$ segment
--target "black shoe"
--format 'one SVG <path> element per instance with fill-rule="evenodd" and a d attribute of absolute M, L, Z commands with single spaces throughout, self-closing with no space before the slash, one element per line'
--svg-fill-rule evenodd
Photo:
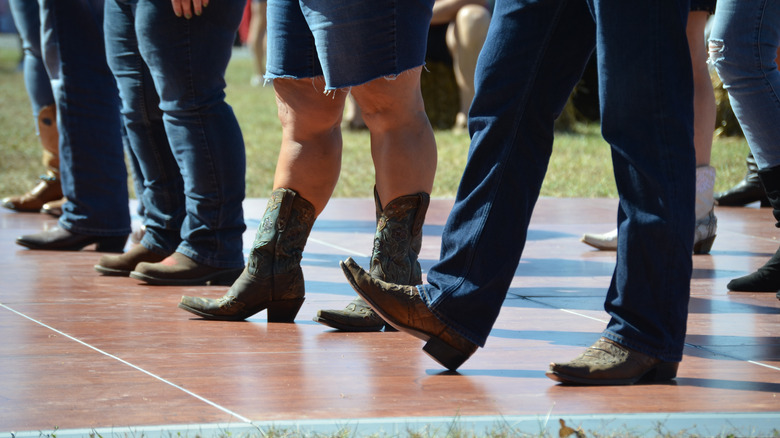
<path fill-rule="evenodd" d="M 743 206 L 757 201 L 761 201 L 761 206 L 765 207 L 769 206 L 769 202 L 763 187 L 757 179 L 752 180 L 747 177 L 726 192 L 716 194 L 715 199 L 715 203 L 720 206 Z"/>
<path fill-rule="evenodd" d="M 77 234 L 61 228 L 57 227 L 49 230 L 34 234 L 21 236 L 16 239 L 16 243 L 27 248 L 41 250 L 72 251 L 78 251 L 91 244 L 96 244 L 96 250 L 100 252 L 114 252 L 119 253 L 123 252 L 128 236 L 100 236 Z"/>
<path fill-rule="evenodd" d="M 764 188 L 758 175 L 758 167 L 752 154 L 747 155 L 746 162 L 747 172 L 745 178 L 729 190 L 715 195 L 715 203 L 720 206 L 743 206 L 760 200 L 762 208 L 770 205 Z"/>

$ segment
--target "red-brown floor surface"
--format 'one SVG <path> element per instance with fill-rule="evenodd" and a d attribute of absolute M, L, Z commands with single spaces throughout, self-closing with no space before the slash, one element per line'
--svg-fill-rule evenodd
<path fill-rule="evenodd" d="M 614 228 L 617 200 L 540 198 L 529 232 L 528 242 L 503 309 L 486 345 L 455 373 L 448 373 L 421 350 L 422 342 L 403 333 L 340 333 L 311 321 L 319 308 L 343 308 L 354 296 L 337 263 L 350 256 L 366 266 L 375 229 L 373 199 L 334 199 L 317 221 L 302 259 L 308 294 L 294 324 L 266 323 L 265 311 L 243 322 L 202 321 L 176 307 L 181 295 L 220 297 L 228 287 L 154 287 L 126 278 L 100 276 L 92 269 L 100 255 L 90 248 L 77 252 L 30 251 L 15 244 L 15 237 L 55 226 L 56 220 L 45 215 L 0 211 L 0 436 L 49 433 L 56 430 L 57 436 L 122 433 L 202 435 L 247 432 L 269 426 L 321 433 L 331 427 L 373 432 L 457 426 L 512 427 L 518 433 L 558 435 L 561 420 L 584 431 L 624 427 L 638 435 L 685 430 L 704 436 L 733 430 L 739 435 L 762 436 L 780 431 L 780 303 L 773 293 L 731 293 L 726 282 L 759 268 L 777 249 L 779 236 L 769 208 L 716 208 L 720 228 L 711 255 L 695 255 L 685 356 L 675 383 L 618 387 L 575 387 L 558 385 L 544 375 L 550 361 L 571 359 L 598 338 L 608 319 L 602 303 L 615 263 L 615 253 L 595 250 L 578 241 L 584 232 L 605 232 Z M 453 200 L 435 199 L 427 215 L 421 259 L 424 272 L 438 259 L 441 231 Z M 245 250 L 250 246 L 267 200 L 246 200 Z"/>

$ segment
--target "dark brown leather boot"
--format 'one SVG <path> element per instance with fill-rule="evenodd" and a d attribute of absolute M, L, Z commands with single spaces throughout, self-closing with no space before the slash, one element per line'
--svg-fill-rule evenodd
<path fill-rule="evenodd" d="M 468 359 L 477 349 L 477 345 L 446 325 L 434 315 L 421 298 L 417 287 L 413 286 L 393 284 L 382 281 L 365 272 L 351 257 L 339 264 L 347 279 L 358 294 L 389 323 L 398 329 L 427 342 L 422 349 L 439 363 L 453 372 Z"/>
<path fill-rule="evenodd" d="M 625 385 L 637 383 L 642 381 L 651 382 L 663 382 L 676 378 L 679 362 L 666 362 L 643 353 L 631 349 L 606 338 L 602 337 L 582 354 L 570 362 L 562 363 L 551 363 L 546 375 L 553 380 L 566 384 L 583 385 Z"/>
<path fill-rule="evenodd" d="M 105 255 L 100 258 L 98 264 L 94 266 L 95 270 L 103 275 L 110 276 L 129 276 L 140 262 L 156 263 L 165 259 L 169 254 L 162 254 L 153 251 L 142 245 L 138 244 L 128 251 L 119 255 Z"/>
<path fill-rule="evenodd" d="M 304 247 L 316 218 L 314 206 L 292 190 L 281 188 L 273 192 L 256 235 L 247 265 L 239 277 L 224 296 L 218 299 L 183 296 L 178 307 L 204 318 L 214 320 L 240 321 L 268 308 L 268 322 L 293 322 L 304 300 L 305 292 L 303 273 L 300 264 Z"/>
<path fill-rule="evenodd" d="M 375 189 L 375 200 L 377 215 L 377 225 L 372 256 L 370 262 L 370 276 L 391 283 L 406 285 L 421 285 L 421 270 L 418 259 L 422 241 L 422 227 L 430 200 L 429 195 L 423 192 L 412 195 L 402 196 L 391 201 L 382 209 L 379 197 Z M 359 296 L 342 310 L 320 310 L 313 320 L 327 326 L 344 331 L 379 331 L 383 328 L 395 331 Z"/>
<path fill-rule="evenodd" d="M 3 207 L 22 212 L 39 212 L 45 203 L 57 200 L 63 197 L 59 176 L 59 164 L 58 131 L 56 123 L 56 106 L 52 104 L 41 109 L 38 116 L 38 128 L 39 140 L 43 148 L 42 155 L 42 160 L 47 172 L 40 177 L 39 183 L 26 194 L 4 198 L 0 202 Z"/>
<path fill-rule="evenodd" d="M 176 252 L 158 262 L 139 262 L 130 273 L 130 277 L 152 285 L 165 286 L 206 285 L 231 285 L 242 272 L 242 268 L 226 268 L 216 267 L 200 263 L 181 253 Z"/>

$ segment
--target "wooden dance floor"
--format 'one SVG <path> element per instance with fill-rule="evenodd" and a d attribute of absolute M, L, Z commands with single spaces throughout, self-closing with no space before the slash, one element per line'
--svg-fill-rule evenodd
<path fill-rule="evenodd" d="M 601 305 L 616 261 L 614 252 L 598 252 L 578 241 L 583 232 L 606 232 L 614 227 L 617 201 L 613 199 L 542 199 L 538 202 L 527 246 L 499 318 L 485 348 L 480 350 L 455 373 L 449 373 L 421 351 L 422 341 L 401 333 L 339 333 L 311 321 L 319 308 L 341 308 L 354 297 L 337 264 L 350 255 L 366 267 L 375 225 L 371 199 L 334 199 L 315 225 L 302 260 L 308 296 L 294 324 L 267 323 L 264 311 L 244 322 L 202 321 L 176 307 L 181 294 L 220 297 L 228 287 L 154 287 L 126 278 L 100 276 L 92 269 L 100 255 L 90 248 L 77 252 L 30 251 L 14 244 L 15 237 L 54 226 L 55 220 L 44 215 L 0 211 L 0 437 L 25 436 L 198 436 L 254 435 L 273 429 L 302 435 L 325 434 L 404 436 L 411 432 L 443 437 L 449 430 L 510 431 L 509 435 L 559 436 L 562 422 L 585 433 L 651 435 L 687 433 L 705 436 L 732 433 L 739 436 L 769 436 L 780 432 L 780 303 L 773 293 L 729 293 L 727 281 L 755 270 L 775 252 L 779 243 L 770 208 L 718 208 L 719 230 L 711 255 L 695 256 L 685 356 L 675 383 L 617 387 L 575 387 L 558 385 L 544 375 L 550 361 L 570 360 L 598 338 L 608 319 Z M 433 200 L 427 217 L 421 260 L 424 272 L 438 259 L 441 230 L 453 201 Z M 247 199 L 245 248 L 249 248 L 267 200 Z"/>

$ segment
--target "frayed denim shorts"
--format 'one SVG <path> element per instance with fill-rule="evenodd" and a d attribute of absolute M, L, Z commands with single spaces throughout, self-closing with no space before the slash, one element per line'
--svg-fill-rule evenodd
<path fill-rule="evenodd" d="M 324 76 L 327 91 L 360 85 L 381 77 L 393 77 L 407 70 L 423 65 L 426 51 L 427 35 L 432 13 L 433 0 L 267 0 L 267 54 L 266 81 L 278 78 L 293 78 L 298 79 Z"/>

